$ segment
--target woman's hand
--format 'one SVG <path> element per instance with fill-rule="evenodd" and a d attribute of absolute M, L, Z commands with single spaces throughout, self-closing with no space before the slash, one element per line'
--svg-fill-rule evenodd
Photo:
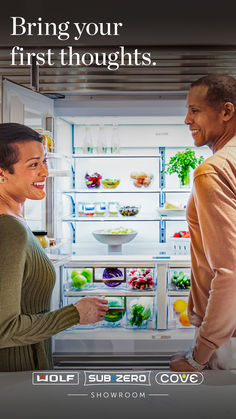
<path fill-rule="evenodd" d="M 86 324 L 95 323 L 99 321 L 103 320 L 105 314 L 108 309 L 109 309 L 107 300 L 103 297 L 90 297 L 88 296 L 83 298 L 74 304 L 74 305 L 78 311 L 80 316 L 80 324 Z"/>

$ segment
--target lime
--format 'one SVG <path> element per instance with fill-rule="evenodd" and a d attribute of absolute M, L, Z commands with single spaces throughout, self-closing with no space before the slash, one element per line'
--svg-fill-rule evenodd
<path fill-rule="evenodd" d="M 86 285 L 87 281 L 85 277 L 79 274 L 76 276 L 74 276 L 72 283 L 73 287 L 80 289 L 81 289 Z"/>
<path fill-rule="evenodd" d="M 80 274 L 85 277 L 88 283 L 92 283 L 93 276 L 92 271 L 93 270 L 87 269 L 83 269 Z"/>

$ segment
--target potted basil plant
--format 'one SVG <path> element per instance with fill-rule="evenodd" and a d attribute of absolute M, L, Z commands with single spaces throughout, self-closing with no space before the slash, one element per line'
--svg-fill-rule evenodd
<path fill-rule="evenodd" d="M 189 185 L 190 183 L 190 168 L 194 169 L 203 162 L 204 159 L 202 155 L 198 158 L 197 159 L 195 152 L 190 149 L 191 148 L 186 148 L 185 152 L 180 152 L 176 153 L 173 157 L 171 157 L 169 162 L 167 165 L 166 163 L 167 169 L 162 172 L 164 173 L 171 174 L 176 173 L 180 180 L 180 185 L 185 187 Z"/>

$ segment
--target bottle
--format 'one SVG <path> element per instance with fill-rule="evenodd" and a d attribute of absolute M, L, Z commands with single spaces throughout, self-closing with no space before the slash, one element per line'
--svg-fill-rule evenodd
<path fill-rule="evenodd" d="M 32 232 L 39 242 L 43 248 L 45 248 L 49 247 L 49 240 L 47 236 L 47 231 L 32 231 Z"/>
<path fill-rule="evenodd" d="M 47 145 L 47 151 L 52 153 L 55 152 L 55 142 L 51 132 L 49 131 L 45 131 L 44 133 L 46 137 Z"/>
<path fill-rule="evenodd" d="M 93 153 L 93 147 L 91 134 L 89 126 L 85 126 L 85 134 L 83 144 L 83 153 L 87 154 L 88 153 Z"/>
<path fill-rule="evenodd" d="M 100 153 L 107 153 L 107 143 L 104 130 L 104 126 L 102 125 L 100 126 L 99 127 L 98 139 L 97 144 L 97 152 Z"/>
<path fill-rule="evenodd" d="M 119 132 L 119 128 L 117 124 L 114 124 L 113 127 L 113 131 L 111 141 L 111 153 L 119 153 L 120 151 L 120 141 Z"/>

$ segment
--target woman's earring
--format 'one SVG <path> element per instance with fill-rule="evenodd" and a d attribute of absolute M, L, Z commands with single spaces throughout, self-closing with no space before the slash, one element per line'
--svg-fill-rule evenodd
<path fill-rule="evenodd" d="M 3 176 L 0 176 L 0 183 L 4 183 L 7 182 L 7 178 Z"/>

